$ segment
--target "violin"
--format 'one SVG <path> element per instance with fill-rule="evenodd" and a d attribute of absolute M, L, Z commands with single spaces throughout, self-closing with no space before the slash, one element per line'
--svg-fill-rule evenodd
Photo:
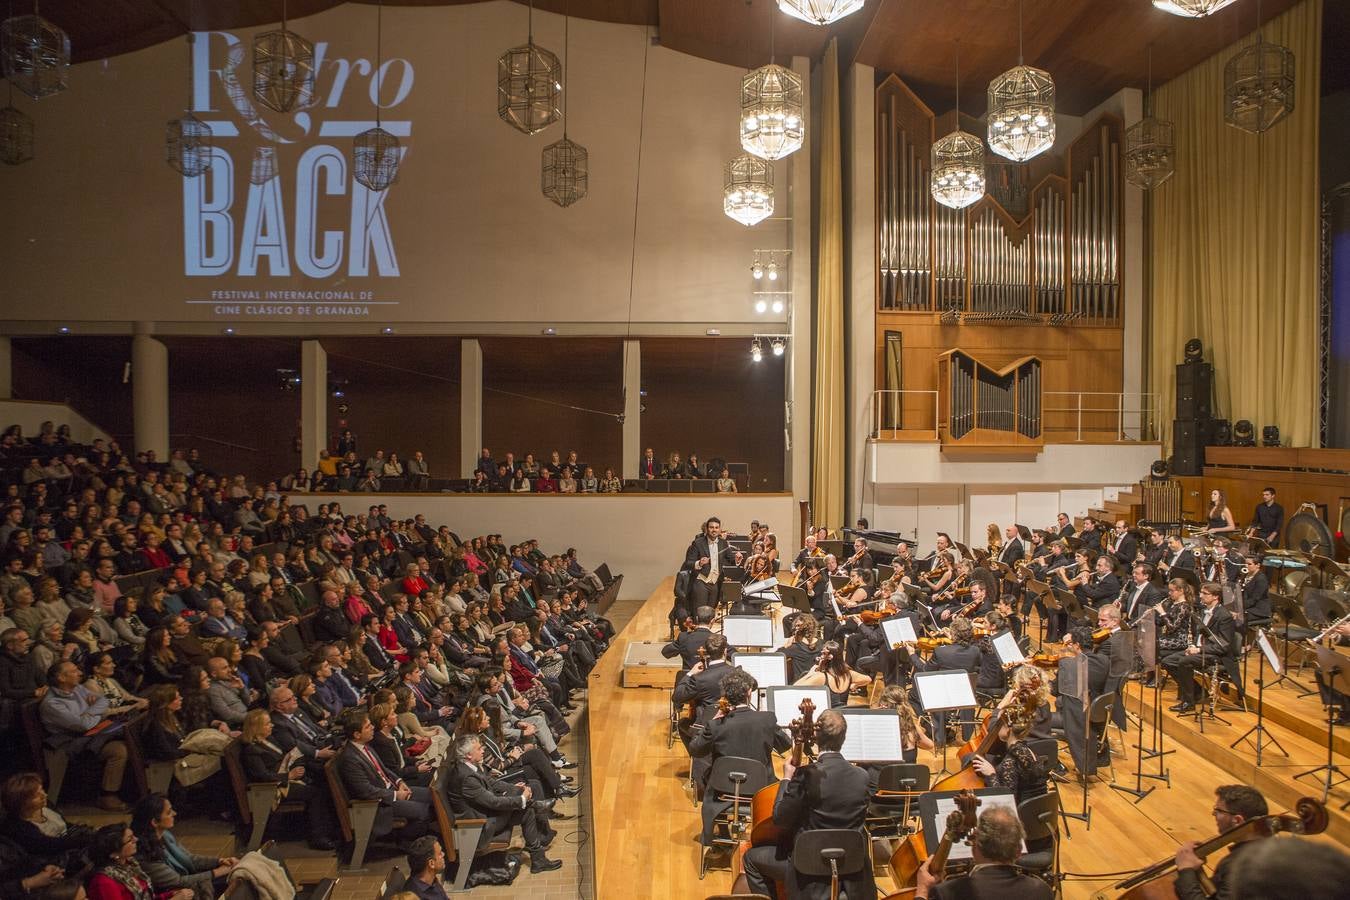
<path fill-rule="evenodd" d="M 1058 652 L 1042 651 L 1034 654 L 1028 658 L 1027 662 L 1040 668 L 1052 669 L 1056 669 L 1062 656 Z"/>
<path fill-rule="evenodd" d="M 773 823 L 773 812 L 781 782 L 776 781 L 756 792 L 752 800 L 752 823 L 750 835 L 751 846 L 786 843 L 794 836 Z M 794 769 L 801 767 L 804 759 L 814 758 L 814 702 L 809 698 L 804 698 L 798 708 L 801 717 L 795 720 L 788 726 L 794 738 L 789 758 Z"/>
<path fill-rule="evenodd" d="M 1304 797 L 1296 802 L 1293 811 L 1253 818 L 1197 845 L 1194 852 L 1203 859 L 1218 850 L 1237 842 L 1257 837 L 1269 837 L 1281 832 L 1300 835 L 1320 834 L 1326 830 L 1329 816 L 1323 803 L 1314 798 Z M 1175 858 L 1167 858 L 1114 885 L 1113 890 L 1124 890 L 1117 900 L 1160 900 L 1174 898 Z"/>
<path fill-rule="evenodd" d="M 1109 638 L 1112 632 L 1112 628 L 1099 628 L 1093 632 L 1093 637 L 1094 645 L 1099 644 Z"/>
<path fill-rule="evenodd" d="M 874 625 L 879 623 L 884 619 L 894 615 L 899 612 L 899 608 L 893 603 L 888 600 L 882 603 L 879 607 L 871 610 L 865 610 L 860 613 L 859 618 L 863 624 Z"/>

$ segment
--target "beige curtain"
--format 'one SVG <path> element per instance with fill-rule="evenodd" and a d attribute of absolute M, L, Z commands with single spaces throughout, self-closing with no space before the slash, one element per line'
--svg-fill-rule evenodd
<path fill-rule="evenodd" d="M 1151 240 L 1150 389 L 1160 396 L 1159 426 L 1164 442 L 1170 441 L 1175 408 L 1175 364 L 1182 360 L 1185 341 L 1196 336 L 1205 343 L 1205 358 L 1215 365 L 1214 403 L 1216 417 L 1250 420 L 1258 431 L 1265 424 L 1278 424 L 1285 445 L 1312 446 L 1317 442 L 1317 329 L 1319 277 L 1318 131 L 1322 0 L 1305 0 L 1263 28 L 1264 40 L 1285 45 L 1296 55 L 1296 95 L 1294 112 L 1258 137 L 1226 125 L 1223 116 L 1223 71 L 1226 60 L 1253 40 L 1249 36 L 1156 90 L 1153 115 L 1176 123 L 1176 174 L 1153 193 Z"/>
<path fill-rule="evenodd" d="M 824 55 L 820 113 L 816 138 L 819 142 L 818 217 L 816 306 L 812 468 L 812 513 L 816 524 L 838 530 L 844 523 L 845 418 L 844 313 L 843 273 L 843 210 L 840 137 L 840 111 L 837 42 L 832 38 Z"/>

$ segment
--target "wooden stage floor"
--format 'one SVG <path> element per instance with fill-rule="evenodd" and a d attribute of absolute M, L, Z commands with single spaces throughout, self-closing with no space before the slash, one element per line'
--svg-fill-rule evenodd
<path fill-rule="evenodd" d="M 700 816 L 686 787 L 689 759 L 679 741 L 667 749 L 669 691 L 655 688 L 622 688 L 620 675 L 630 641 L 665 640 L 674 579 L 667 579 L 643 604 L 592 673 L 589 686 L 590 776 L 594 814 L 597 900 L 628 900 L 633 897 L 696 900 L 731 890 L 730 871 L 714 869 L 698 880 Z M 1077 876 L 1096 876 L 1136 869 L 1171 856 L 1180 842 L 1209 838 L 1216 831 L 1211 811 L 1215 785 L 1242 782 L 1259 786 L 1271 801 L 1272 811 L 1282 811 L 1297 796 L 1321 795 L 1321 784 L 1294 781 L 1292 775 L 1325 762 L 1325 750 L 1317 751 L 1323 730 L 1302 723 L 1297 730 L 1276 723 L 1276 735 L 1292 756 L 1287 759 L 1268 749 L 1258 770 L 1251 747 L 1228 750 L 1228 744 L 1255 722 L 1255 714 L 1225 713 L 1232 727 L 1207 724 L 1204 736 L 1169 712 L 1164 729 L 1171 786 L 1144 779 L 1159 787 L 1137 804 L 1134 797 L 1111 789 L 1106 782 L 1094 782 L 1089 791 L 1090 827 L 1072 819 L 1062 847 L 1062 869 Z M 1279 705 L 1294 725 L 1304 716 L 1316 722 L 1316 700 L 1296 700 L 1296 690 L 1267 690 L 1267 723 L 1275 719 L 1270 710 Z M 1065 898 L 1113 897 L 1114 877 L 1071 877 L 1064 885 Z M 1350 845 L 1350 819 L 1338 809 L 1350 796 L 1350 785 L 1331 792 L 1332 827 L 1322 839 Z M 1136 729 L 1125 740 L 1128 755 L 1114 758 L 1118 783 L 1134 786 Z M 1082 811 L 1082 789 L 1063 784 L 1063 803 L 1068 812 Z M 941 756 L 921 753 L 920 761 L 940 770 Z M 1137 713 L 1140 696 L 1130 693 L 1129 710 Z M 1146 719 L 1154 695 L 1150 689 L 1144 697 Z M 1165 707 L 1175 701 L 1169 690 L 1162 695 Z M 878 875 L 879 887 L 889 888 L 889 878 Z M 1120 750 L 1121 737 L 1113 735 L 1113 745 Z M 1158 771 L 1156 760 L 1144 770 Z"/>

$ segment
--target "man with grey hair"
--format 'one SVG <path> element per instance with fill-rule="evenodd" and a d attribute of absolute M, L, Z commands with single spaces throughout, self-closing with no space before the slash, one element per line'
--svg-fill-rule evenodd
<path fill-rule="evenodd" d="M 1015 863 L 1021 853 L 1025 833 L 1016 812 L 1008 806 L 992 806 L 983 812 L 971 837 L 972 853 L 975 864 L 968 875 L 944 881 L 928 873 L 926 865 L 919 868 L 915 900 L 953 900 L 957 898 L 973 898 L 977 900 L 1051 900 L 1053 893 L 1045 881 L 1019 873 Z"/>
<path fill-rule="evenodd" d="M 555 834 L 546 822 L 553 801 L 534 798 L 529 787 L 512 784 L 488 775 L 483 765 L 484 749 L 477 735 L 465 735 L 457 740 L 454 748 L 457 762 L 446 781 L 446 792 L 454 814 L 463 817 L 482 817 L 487 819 L 481 841 L 508 840 L 517 824 L 521 827 L 533 872 L 553 871 L 561 867 L 561 861 L 548 859 L 546 851 Z"/>

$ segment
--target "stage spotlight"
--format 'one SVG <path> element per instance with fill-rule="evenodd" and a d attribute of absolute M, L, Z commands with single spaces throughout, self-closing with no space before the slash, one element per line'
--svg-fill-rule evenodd
<path fill-rule="evenodd" d="M 1279 427 L 1272 425 L 1265 425 L 1262 430 L 1262 445 L 1266 447 L 1281 447 Z"/>
<path fill-rule="evenodd" d="M 1197 338 L 1192 338 L 1185 343 L 1184 350 L 1184 357 L 1187 362 L 1202 360 L 1203 355 L 1203 343 Z"/>
<path fill-rule="evenodd" d="M 762 348 L 759 340 L 755 338 L 752 342 L 750 353 L 752 361 L 757 363 L 762 360 Z"/>
<path fill-rule="evenodd" d="M 1169 465 L 1166 459 L 1160 459 L 1153 462 L 1150 468 L 1150 477 L 1160 480 L 1167 479 L 1169 475 Z"/>
<path fill-rule="evenodd" d="M 768 303 L 762 298 L 756 301 L 754 309 L 755 308 L 756 313 L 763 314 L 768 310 Z"/>
<path fill-rule="evenodd" d="M 785 341 L 781 339 L 774 339 L 771 344 L 773 356 L 781 356 L 784 354 L 785 348 Z"/>
<path fill-rule="evenodd" d="M 1233 446 L 1250 447 L 1256 446 L 1254 426 L 1250 420 L 1243 419 L 1237 421 L 1233 427 Z"/>

